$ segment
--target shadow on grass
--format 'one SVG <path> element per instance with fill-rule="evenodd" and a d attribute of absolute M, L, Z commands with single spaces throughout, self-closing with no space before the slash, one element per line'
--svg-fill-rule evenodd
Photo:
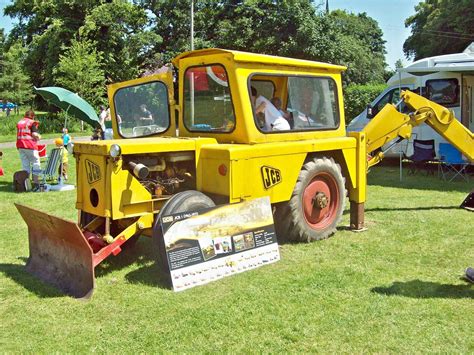
<path fill-rule="evenodd" d="M 25 265 L 11 264 L 0 264 L 0 272 L 4 274 L 4 275 L 31 292 L 42 298 L 65 297 L 67 296 L 59 290 L 43 282 L 26 271 Z"/>
<path fill-rule="evenodd" d="M 133 284 L 139 284 L 151 286 L 156 287 L 163 289 L 168 289 L 172 288 L 170 279 L 168 275 L 160 269 L 156 263 L 152 263 L 154 264 L 144 266 L 127 274 L 125 277 L 127 281 Z"/>
<path fill-rule="evenodd" d="M 125 249 L 116 257 L 112 256 L 107 259 L 98 266 L 95 270 L 96 277 L 103 277 L 113 271 L 125 268 L 133 264 L 139 265 L 137 269 L 128 273 L 125 277 L 130 283 L 150 285 L 156 287 L 168 289 L 169 287 L 169 282 L 166 274 L 156 265 L 151 239 L 146 237 L 140 237 L 140 238 L 133 247 Z"/>
<path fill-rule="evenodd" d="M 109 258 L 95 268 L 95 274 L 96 278 L 104 277 L 112 271 L 125 268 L 133 264 L 139 265 L 135 270 L 128 273 L 125 277 L 131 283 L 148 285 L 165 289 L 170 289 L 170 283 L 166 274 L 160 270 L 154 261 L 154 257 L 151 242 L 150 238 L 142 237 L 132 249 L 124 250 L 118 256 Z M 25 264 L 0 264 L 0 272 L 15 282 L 31 292 L 42 298 L 63 297 L 68 297 L 58 289 L 45 283 L 36 277 L 27 272 L 25 265 L 28 259 L 25 257 L 18 258 L 25 263 Z"/>
<path fill-rule="evenodd" d="M 368 212 L 382 212 L 403 211 L 419 211 L 428 210 L 426 211 L 433 210 L 458 210 L 463 209 L 458 205 L 454 206 L 440 206 L 418 207 L 405 207 L 383 208 L 367 208 L 363 211 Z M 350 210 L 345 210 L 342 214 L 346 215 L 350 214 Z"/>
<path fill-rule="evenodd" d="M 13 182 L 0 181 L 0 192 L 5 193 L 10 193 L 14 194 L 17 193 L 13 191 Z"/>
<path fill-rule="evenodd" d="M 436 172 L 434 175 L 421 175 L 423 174 L 408 175 L 404 173 L 402 180 L 401 182 L 399 178 L 399 169 L 395 167 L 380 166 L 372 169 L 368 175 L 368 185 L 370 190 L 370 186 L 377 186 L 407 189 L 426 190 L 439 191 L 444 192 L 449 191 L 464 192 L 468 193 L 472 189 L 473 172 L 471 171 L 469 181 L 457 180 L 449 182 L 445 181 L 440 177 L 436 176 Z"/>
<path fill-rule="evenodd" d="M 414 298 L 438 298 L 461 299 L 463 298 L 474 299 L 474 289 L 472 285 L 459 285 L 443 284 L 419 280 L 413 280 L 405 282 L 394 282 L 390 287 L 375 287 L 370 291 L 380 294 L 390 296 L 400 296 Z"/>

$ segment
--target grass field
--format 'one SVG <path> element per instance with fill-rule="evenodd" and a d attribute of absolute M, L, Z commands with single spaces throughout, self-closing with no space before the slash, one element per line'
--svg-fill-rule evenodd
<path fill-rule="evenodd" d="M 89 302 L 74 300 L 45 285 L 25 272 L 24 266 L 28 256 L 27 229 L 12 202 L 20 202 L 69 219 L 76 219 L 75 192 L 14 194 L 11 190 L 11 173 L 19 169 L 19 160 L 15 149 L 5 149 L 3 163 L 7 175 L 0 178 L 0 298 L 1 330 L 0 347 L 3 352 L 81 352 L 135 353 L 140 352 L 273 352 L 418 353 L 423 352 L 474 353 L 474 287 L 459 279 L 466 267 L 474 264 L 474 213 L 457 208 L 473 184 L 458 182 L 447 183 L 434 176 L 408 176 L 400 183 L 397 167 L 377 167 L 370 172 L 366 216 L 367 232 L 358 233 L 348 232 L 348 210 L 337 233 L 331 239 L 311 244 L 287 244 L 281 246 L 280 262 L 179 293 L 166 289 L 153 259 L 150 240 L 142 238 L 133 249 L 112 257 L 96 269 L 96 292 Z"/>

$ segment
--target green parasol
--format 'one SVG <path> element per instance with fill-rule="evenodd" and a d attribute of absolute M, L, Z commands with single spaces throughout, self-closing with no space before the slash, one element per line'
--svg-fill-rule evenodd
<path fill-rule="evenodd" d="M 75 93 L 60 87 L 48 87 L 36 88 L 35 86 L 35 91 L 40 95 L 48 102 L 53 105 L 64 110 L 68 114 L 81 120 L 89 124 L 94 127 L 100 127 L 99 119 L 94 109 L 90 104 Z"/>

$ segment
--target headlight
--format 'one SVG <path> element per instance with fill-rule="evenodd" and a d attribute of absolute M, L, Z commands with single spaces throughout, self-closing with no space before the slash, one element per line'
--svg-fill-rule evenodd
<path fill-rule="evenodd" d="M 121 149 L 119 145 L 117 144 L 112 144 L 110 148 L 110 152 L 109 153 L 112 158 L 118 158 L 121 154 Z"/>
<path fill-rule="evenodd" d="M 69 142 L 67 145 L 67 150 L 71 155 L 73 152 L 74 144 L 73 142 Z"/>

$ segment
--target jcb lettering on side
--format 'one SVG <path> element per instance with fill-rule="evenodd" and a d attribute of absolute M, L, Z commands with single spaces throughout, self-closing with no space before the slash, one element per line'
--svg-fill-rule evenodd
<path fill-rule="evenodd" d="M 91 184 L 101 179 L 100 167 L 98 165 L 91 161 L 86 159 L 85 162 L 86 171 L 88 183 Z"/>
<path fill-rule="evenodd" d="M 262 166 L 261 170 L 263 182 L 265 189 L 268 189 L 281 182 L 282 180 L 281 171 L 278 169 L 268 166 Z"/>

